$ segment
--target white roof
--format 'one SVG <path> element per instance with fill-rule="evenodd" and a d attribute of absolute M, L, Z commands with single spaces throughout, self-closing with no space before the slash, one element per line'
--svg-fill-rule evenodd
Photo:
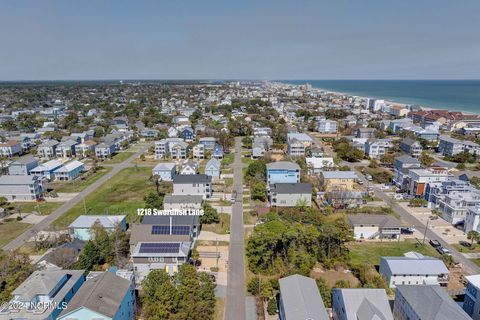
<path fill-rule="evenodd" d="M 85 165 L 81 162 L 76 160 L 74 160 L 70 162 L 55 170 L 54 172 L 69 172 L 74 170 Z"/>
<path fill-rule="evenodd" d="M 467 281 L 473 285 L 478 288 L 480 288 L 480 274 L 478 274 L 476 275 L 466 276 Z"/>
<path fill-rule="evenodd" d="M 174 162 L 161 162 L 154 167 L 153 171 L 163 170 L 167 170 L 170 171 L 177 166 L 176 165 Z"/>
<path fill-rule="evenodd" d="M 45 162 L 34 168 L 30 171 L 38 172 L 36 171 L 50 171 L 60 167 L 64 164 L 63 163 L 59 161 L 55 160 L 50 160 L 46 162 Z"/>
<path fill-rule="evenodd" d="M 431 257 L 383 257 L 380 259 L 384 260 L 390 270 L 391 274 L 397 275 L 398 274 L 410 274 L 429 275 L 448 274 L 449 272 L 443 261 L 439 259 Z"/>
<path fill-rule="evenodd" d="M 326 166 L 328 167 L 333 165 L 334 163 L 333 158 L 331 157 L 310 157 L 306 158 L 306 164 L 310 164 L 314 167 L 312 168 L 322 168 Z"/>
<path fill-rule="evenodd" d="M 81 215 L 73 222 L 68 226 L 71 228 L 90 228 L 98 220 L 102 226 L 106 228 L 114 228 L 116 224 L 117 224 L 124 220 L 126 216 L 124 215 Z"/>

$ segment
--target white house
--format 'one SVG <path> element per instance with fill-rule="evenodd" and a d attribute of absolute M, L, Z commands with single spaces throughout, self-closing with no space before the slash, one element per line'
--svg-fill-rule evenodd
<path fill-rule="evenodd" d="M 212 192 L 212 188 L 211 177 L 204 174 L 186 175 L 182 175 L 180 174 L 173 177 L 173 195 L 201 195 L 203 199 L 211 198 Z"/>
<path fill-rule="evenodd" d="M 53 171 L 54 176 L 56 180 L 73 180 L 77 178 L 81 173 L 85 171 L 85 166 L 82 162 L 75 160 L 72 161 L 60 167 Z"/>
<path fill-rule="evenodd" d="M 54 178 L 54 171 L 59 168 L 63 166 L 63 163 L 59 161 L 55 160 L 50 160 L 44 163 L 43 163 L 32 169 L 31 169 L 30 173 L 36 176 L 50 180 Z"/>
<path fill-rule="evenodd" d="M 401 232 L 401 222 L 392 216 L 388 215 L 362 214 L 353 214 L 348 216 L 350 226 L 353 230 L 355 240 L 370 239 L 399 239 Z"/>
<path fill-rule="evenodd" d="M 380 263 L 379 273 L 385 278 L 390 288 L 396 288 L 397 285 L 434 285 L 447 286 L 449 279 L 449 271 L 442 260 L 433 257 L 423 256 L 422 254 L 415 252 L 408 252 L 402 257 L 382 257 Z"/>

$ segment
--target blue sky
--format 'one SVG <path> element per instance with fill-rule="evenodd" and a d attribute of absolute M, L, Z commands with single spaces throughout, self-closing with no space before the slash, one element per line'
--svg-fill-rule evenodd
<path fill-rule="evenodd" d="M 480 79 L 480 0 L 387 0 L 237 1 L 183 0 L 159 1 L 88 0 L 76 1 L 0 0 L 0 80 L 121 79 Z"/>

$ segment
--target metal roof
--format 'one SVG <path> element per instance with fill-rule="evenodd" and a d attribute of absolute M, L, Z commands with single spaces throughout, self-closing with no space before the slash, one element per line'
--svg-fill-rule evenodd
<path fill-rule="evenodd" d="M 322 299 L 315 281 L 314 279 L 297 274 L 279 280 L 281 296 L 285 313 L 285 319 L 301 320 L 328 320 L 329 318 Z"/>

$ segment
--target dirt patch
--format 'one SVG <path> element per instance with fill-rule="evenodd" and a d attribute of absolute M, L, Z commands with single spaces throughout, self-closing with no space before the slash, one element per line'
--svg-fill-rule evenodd
<path fill-rule="evenodd" d="M 465 289 L 466 281 L 463 270 L 459 267 L 449 268 L 449 280 L 448 287 L 447 285 L 448 290 L 457 291 L 459 291 Z"/>
<path fill-rule="evenodd" d="M 339 267 L 335 269 L 326 270 L 319 266 L 315 266 L 310 273 L 310 277 L 316 279 L 321 278 L 325 279 L 330 286 L 333 287 L 337 281 L 343 280 L 348 282 L 350 285 L 350 287 L 356 287 L 361 283 L 350 271 L 343 268 L 344 267 Z"/>

